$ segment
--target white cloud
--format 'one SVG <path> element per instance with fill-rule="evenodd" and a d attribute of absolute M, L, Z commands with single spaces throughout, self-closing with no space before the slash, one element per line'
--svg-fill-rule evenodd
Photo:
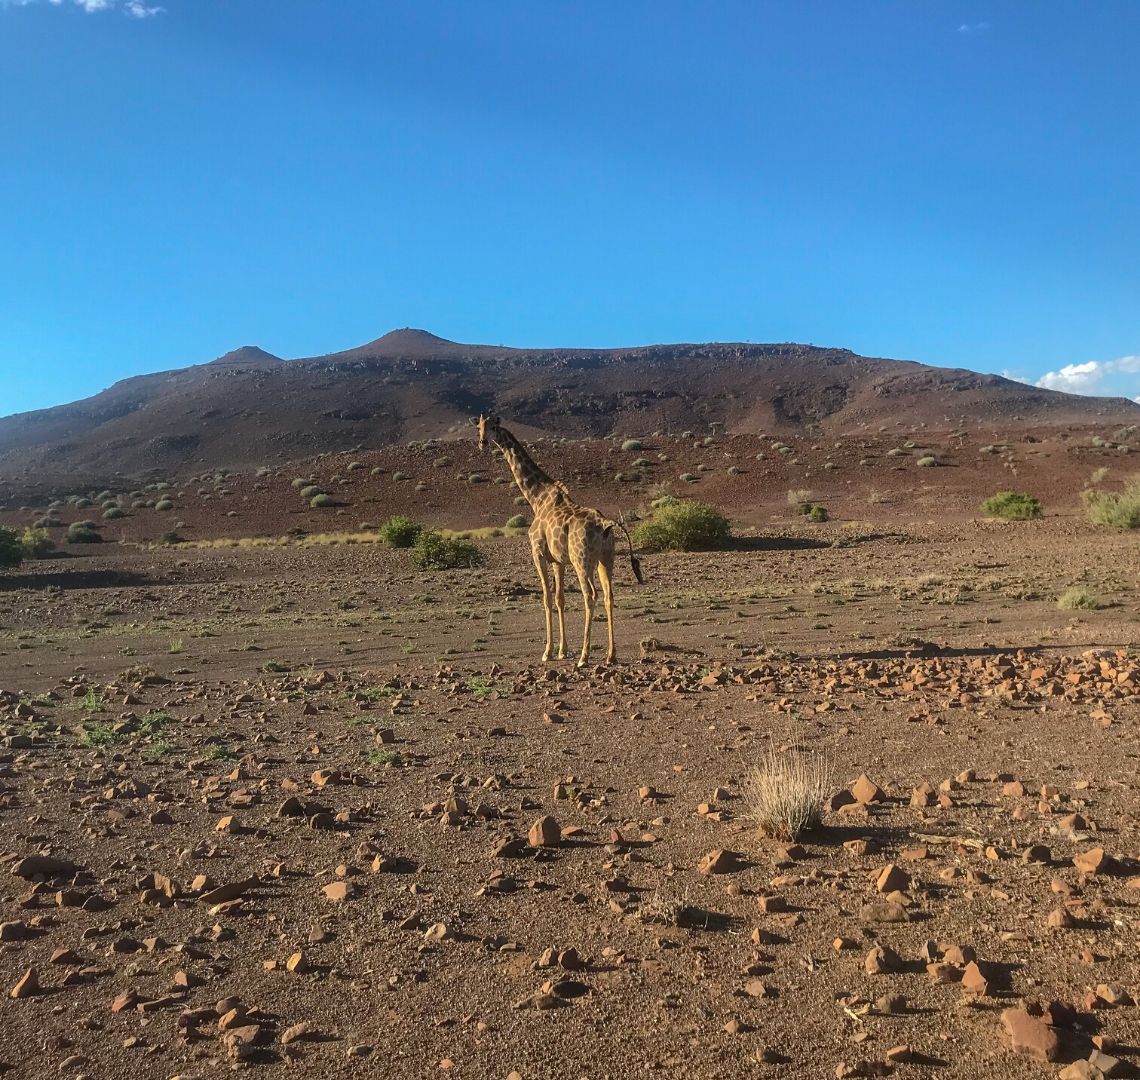
<path fill-rule="evenodd" d="M 1129 355 L 1106 361 L 1089 361 L 1067 365 L 1055 371 L 1048 371 L 1036 381 L 1035 386 L 1049 389 L 1085 395 L 1115 395 L 1127 393 L 1131 396 L 1140 375 L 1140 355 Z"/>
<path fill-rule="evenodd" d="M 983 33 L 987 31 L 991 28 L 991 24 L 987 21 L 982 21 L 975 23 L 964 23 L 959 25 L 956 32 L 964 34 Z"/>
<path fill-rule="evenodd" d="M 163 7 L 140 0 L 47 0 L 51 6 L 62 7 L 69 3 L 89 14 L 118 10 L 125 15 L 136 18 L 144 18 L 156 15 L 164 11 Z M 0 8 L 30 6 L 40 0 L 0 0 Z"/>

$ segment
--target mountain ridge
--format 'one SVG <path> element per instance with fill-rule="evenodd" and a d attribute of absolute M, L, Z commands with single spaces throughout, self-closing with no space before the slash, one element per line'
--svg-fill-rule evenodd
<path fill-rule="evenodd" d="M 664 430 L 707 430 L 711 421 L 745 434 L 796 430 L 845 431 L 873 425 L 1039 425 L 1138 422 L 1140 406 L 1126 399 L 1078 397 L 964 369 L 932 367 L 913 361 L 865 357 L 848 350 L 790 343 L 677 343 L 609 349 L 528 349 L 454 342 L 409 326 L 343 351 L 288 360 L 248 344 L 209 362 L 124 379 L 85 400 L 0 418 L 0 474 L 110 470 L 126 474 L 266 463 L 360 447 L 376 448 L 401 440 L 449 437 L 480 410 L 493 410 L 525 427 L 554 436 L 576 437 Z"/>

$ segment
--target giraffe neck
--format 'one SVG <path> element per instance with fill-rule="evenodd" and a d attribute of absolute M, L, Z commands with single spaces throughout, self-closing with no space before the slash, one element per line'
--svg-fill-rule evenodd
<path fill-rule="evenodd" d="M 537 503 L 545 493 L 554 487 L 554 482 L 531 458 L 518 440 L 507 429 L 499 428 L 495 442 L 500 446 L 520 492 L 533 508 L 537 508 Z"/>

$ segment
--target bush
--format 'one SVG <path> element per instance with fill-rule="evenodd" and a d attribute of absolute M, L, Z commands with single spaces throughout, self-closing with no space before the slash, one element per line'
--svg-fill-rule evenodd
<path fill-rule="evenodd" d="M 113 520 L 123 518 L 126 516 L 125 510 L 117 506 L 112 506 L 104 511 L 102 515 L 103 519 L 108 520 Z"/>
<path fill-rule="evenodd" d="M 322 486 L 315 484 L 308 484 L 300 489 L 300 493 L 301 497 L 307 500 L 311 500 L 317 496 L 326 493 Z"/>
<path fill-rule="evenodd" d="M 20 539 L 14 530 L 0 527 L 0 568 L 19 566 L 25 557 L 25 551 Z"/>
<path fill-rule="evenodd" d="M 161 535 L 160 542 L 165 545 L 176 545 L 183 542 L 183 537 L 175 530 L 168 530 Z"/>
<path fill-rule="evenodd" d="M 1040 518 L 1042 514 L 1040 503 L 1035 497 L 1026 494 L 1009 491 L 1002 491 L 984 500 L 980 507 L 984 513 L 1008 520 L 1024 520 Z"/>
<path fill-rule="evenodd" d="M 938 464 L 938 460 L 933 456 L 928 455 L 920 458 L 915 462 L 918 467 L 936 467 Z"/>
<path fill-rule="evenodd" d="M 1096 610 L 1101 606 L 1095 595 L 1080 587 L 1071 587 L 1063 592 L 1058 598 L 1056 607 L 1066 610 Z"/>
<path fill-rule="evenodd" d="M 644 447 L 642 441 L 638 439 L 626 439 L 621 445 L 621 450 L 629 452 L 636 451 L 641 451 Z"/>
<path fill-rule="evenodd" d="M 96 524 L 90 521 L 80 521 L 70 524 L 66 536 L 67 544 L 89 544 L 102 542 L 102 538 L 98 532 Z"/>
<path fill-rule="evenodd" d="M 1086 490 L 1082 495 L 1089 519 L 1095 524 L 1125 529 L 1140 528 L 1140 474 L 1129 479 L 1121 493 L 1095 490 Z"/>
<path fill-rule="evenodd" d="M 326 508 L 334 505 L 334 500 L 327 494 L 321 493 L 312 497 L 309 501 L 309 505 L 313 508 Z"/>
<path fill-rule="evenodd" d="M 527 520 L 525 516 L 521 514 L 517 514 L 512 516 L 506 521 L 505 526 L 509 528 L 521 529 L 527 527 Z"/>
<path fill-rule="evenodd" d="M 482 554 L 476 546 L 468 541 L 457 538 L 445 538 L 438 531 L 425 529 L 420 532 L 413 550 L 413 559 L 421 569 L 442 569 L 471 568 L 481 565 L 484 560 Z"/>
<path fill-rule="evenodd" d="M 808 756 L 795 751 L 780 753 L 770 751 L 759 767 L 753 769 L 745 781 L 744 792 L 749 814 L 765 835 L 784 841 L 793 841 L 820 824 L 825 800 L 830 786 L 830 773 L 825 760 L 817 755 Z"/>
<path fill-rule="evenodd" d="M 725 516 L 715 507 L 693 500 L 678 500 L 655 506 L 652 516 L 634 528 L 633 539 L 636 544 L 648 551 L 686 551 L 713 550 L 725 547 L 731 538 L 730 524 Z"/>
<path fill-rule="evenodd" d="M 809 509 L 806 515 L 810 521 L 818 523 L 825 522 L 830 518 L 828 512 L 824 506 L 819 504 L 813 504 Z"/>
<path fill-rule="evenodd" d="M 40 558 L 54 550 L 56 545 L 42 529 L 26 528 L 19 540 L 26 558 Z"/>
<path fill-rule="evenodd" d="M 378 531 L 381 539 L 392 547 L 401 548 L 410 548 L 415 544 L 423 529 L 421 525 L 404 515 L 396 515 L 391 517 L 381 525 Z"/>
<path fill-rule="evenodd" d="M 172 500 L 164 498 L 157 501 L 154 507 L 156 511 L 169 511 L 175 508 Z"/>

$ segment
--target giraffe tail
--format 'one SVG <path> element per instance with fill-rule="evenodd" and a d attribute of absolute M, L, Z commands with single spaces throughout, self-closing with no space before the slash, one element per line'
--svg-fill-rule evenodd
<path fill-rule="evenodd" d="M 640 562 L 633 553 L 632 540 L 624 521 L 624 515 L 622 515 L 617 523 L 621 529 L 627 541 L 632 570 L 638 584 L 644 584 L 644 579 L 641 568 Z"/>

